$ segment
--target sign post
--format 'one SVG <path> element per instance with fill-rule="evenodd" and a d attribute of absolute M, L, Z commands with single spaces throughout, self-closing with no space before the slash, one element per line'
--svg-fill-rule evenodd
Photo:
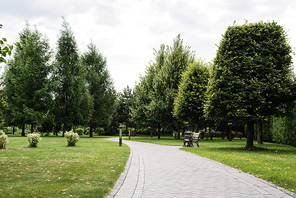
<path fill-rule="evenodd" d="M 130 141 L 131 132 L 130 128 L 129 131 L 129 139 Z"/>
<path fill-rule="evenodd" d="M 120 124 L 119 129 L 119 146 L 122 146 L 122 127 Z"/>

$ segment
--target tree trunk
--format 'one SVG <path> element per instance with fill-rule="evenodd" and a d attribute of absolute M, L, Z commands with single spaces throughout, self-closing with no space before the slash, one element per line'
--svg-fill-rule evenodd
<path fill-rule="evenodd" d="M 34 131 L 34 127 L 32 123 L 31 125 L 31 133 L 35 132 Z"/>
<path fill-rule="evenodd" d="M 180 139 L 180 135 L 181 125 L 180 121 L 178 121 L 178 128 L 177 135 L 177 139 Z"/>
<path fill-rule="evenodd" d="M 246 147 L 244 148 L 248 149 L 252 149 L 254 147 L 253 143 L 254 137 L 254 127 L 255 121 L 253 120 L 249 121 L 247 123 L 247 138 Z"/>
<path fill-rule="evenodd" d="M 23 124 L 22 129 L 22 136 L 25 136 L 25 124 Z"/>
<path fill-rule="evenodd" d="M 228 140 L 231 141 L 232 141 L 232 125 L 230 125 L 232 124 L 228 125 L 229 132 L 228 136 Z"/>
<path fill-rule="evenodd" d="M 153 137 L 153 129 L 154 128 L 150 127 L 150 137 Z"/>
<path fill-rule="evenodd" d="M 128 136 L 128 126 L 126 124 L 126 136 Z"/>
<path fill-rule="evenodd" d="M 91 137 L 93 137 L 93 128 L 94 127 L 90 126 L 90 130 L 89 135 Z"/>
<path fill-rule="evenodd" d="M 197 133 L 198 131 L 198 124 L 195 124 L 194 128 L 194 132 Z"/>
<path fill-rule="evenodd" d="M 160 139 L 160 132 L 161 128 L 160 130 L 160 124 L 158 122 L 158 139 Z"/>
<path fill-rule="evenodd" d="M 259 144 L 263 144 L 262 137 L 262 121 L 263 120 L 259 119 L 257 121 L 257 143 Z"/>
<path fill-rule="evenodd" d="M 64 137 L 65 131 L 65 123 L 63 127 L 62 137 Z"/>

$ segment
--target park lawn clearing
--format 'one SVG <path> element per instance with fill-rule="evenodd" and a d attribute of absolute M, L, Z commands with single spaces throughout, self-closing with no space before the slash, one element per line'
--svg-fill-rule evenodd
<path fill-rule="evenodd" d="M 260 149 L 252 151 L 247 151 L 243 149 L 246 144 L 246 138 L 240 139 L 235 138 L 232 142 L 225 139 L 220 139 L 214 138 L 212 141 L 203 139 L 199 141 L 200 147 L 185 147 L 181 149 L 222 163 L 229 166 L 263 179 L 283 188 L 287 189 L 295 193 L 296 191 L 296 148 L 291 146 L 265 142 L 263 145 L 259 145 L 254 142 L 254 145 Z M 183 140 L 176 140 L 168 136 L 161 137 L 161 139 L 157 139 L 157 137 L 149 138 L 151 137 L 143 137 L 132 138 L 133 141 L 137 141 L 174 146 L 183 146 Z"/>
<path fill-rule="evenodd" d="M 66 138 L 60 137 L 42 137 L 42 139 L 36 148 L 28 148 L 27 137 L 10 137 L 6 149 L 0 150 L 0 191 L 1 197 L 70 197 L 105 197 L 111 191 L 120 175 L 123 172 L 130 153 L 129 147 L 125 145 L 119 148 L 118 143 L 97 138 L 81 138 L 76 144 L 76 146 L 67 146 Z"/>
<path fill-rule="evenodd" d="M 160 145 L 171 146 L 182 146 L 183 144 L 183 140 L 178 139 L 180 140 L 175 139 L 171 136 L 161 136 L 161 137 L 159 140 L 157 136 L 152 137 L 148 136 L 140 135 L 142 136 L 131 137 L 130 141 L 136 141 L 141 142 L 152 143 Z M 126 136 L 124 140 L 128 140 Z"/>

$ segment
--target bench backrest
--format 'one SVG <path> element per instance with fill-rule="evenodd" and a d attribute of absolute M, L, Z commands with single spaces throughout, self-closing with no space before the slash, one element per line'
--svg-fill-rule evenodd
<path fill-rule="evenodd" d="M 200 134 L 201 133 L 194 133 L 193 136 L 194 139 L 198 139 Z"/>

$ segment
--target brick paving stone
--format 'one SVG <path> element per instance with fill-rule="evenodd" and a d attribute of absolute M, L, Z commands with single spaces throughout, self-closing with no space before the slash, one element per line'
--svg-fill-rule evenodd
<path fill-rule="evenodd" d="M 238 170 L 206 158 L 201 157 L 178 149 L 181 147 L 171 146 L 164 146 L 153 144 L 129 141 L 122 141 L 130 147 L 131 154 L 124 171 L 112 191 L 107 197 L 126 198 L 156 198 L 163 197 L 167 198 L 198 197 L 215 197 L 219 198 L 240 197 L 249 198 L 260 197 L 275 198 L 292 197 L 296 198 L 296 194 L 274 185 L 263 180 L 242 172 Z M 118 138 L 111 138 L 108 140 L 118 141 Z"/>

